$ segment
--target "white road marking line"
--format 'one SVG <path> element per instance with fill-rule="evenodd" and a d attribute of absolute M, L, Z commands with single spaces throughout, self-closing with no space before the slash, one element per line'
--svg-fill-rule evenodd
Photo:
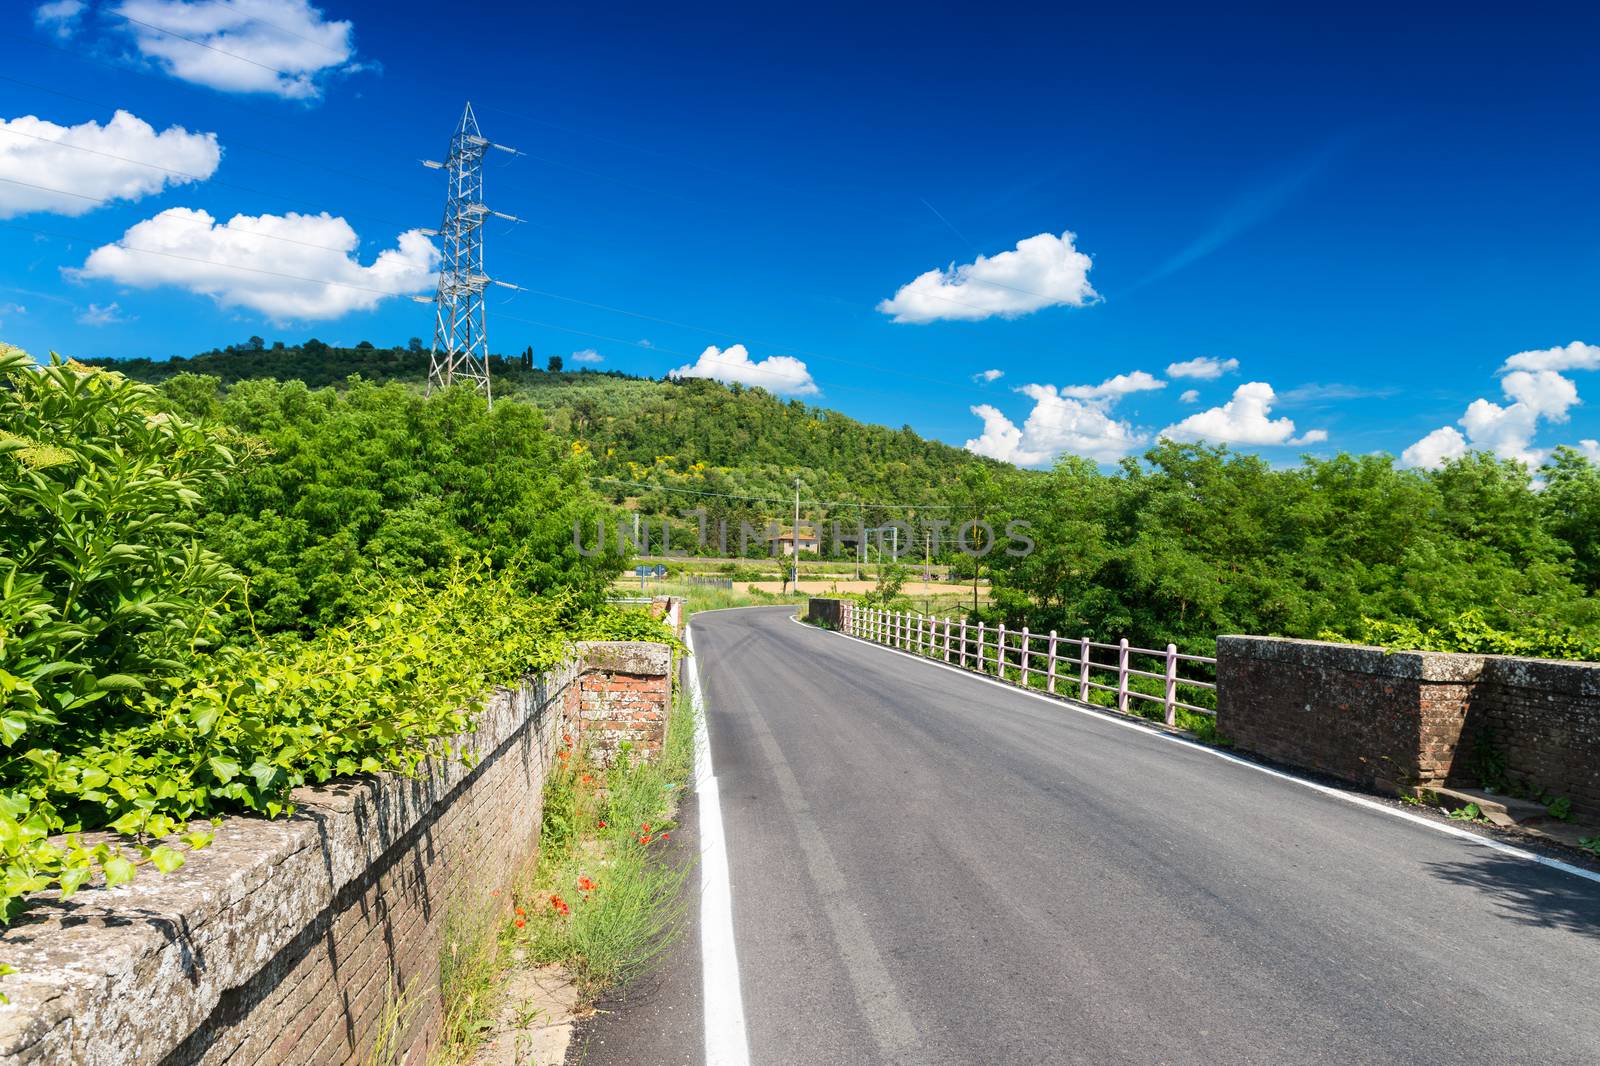
<path fill-rule="evenodd" d="M 1150 737 L 1176 743 L 1267 775 L 1278 778 L 1344 801 L 1392 816 L 1441 833 L 1470 841 L 1509 856 L 1528 861 L 1600 884 L 1600 874 L 1480 835 L 1459 827 L 1440 823 L 1360 795 L 1321 784 L 1244 759 L 1217 748 L 1120 718 L 1064 698 L 1031 691 L 909 652 L 893 648 L 840 631 L 818 631 L 836 633 L 858 643 L 887 651 L 988 684 L 1129 729 Z M 796 615 L 790 620 L 805 627 Z"/>
<path fill-rule="evenodd" d="M 697 794 L 701 848 L 701 933 L 704 1018 L 703 1023 L 707 1066 L 749 1066 L 750 1058 L 732 920 L 729 869 L 717 781 L 713 769 L 706 715 L 690 623 L 684 633 L 690 656 L 688 679 L 690 695 L 697 714 L 695 745 L 695 785 Z"/>

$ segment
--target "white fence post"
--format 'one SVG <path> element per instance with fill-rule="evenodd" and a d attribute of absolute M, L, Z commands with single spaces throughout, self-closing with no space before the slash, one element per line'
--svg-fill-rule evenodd
<path fill-rule="evenodd" d="M 1089 702 L 1090 643 L 1088 637 L 1081 637 L 1080 642 L 1080 662 L 1079 701 L 1085 703 Z"/>
<path fill-rule="evenodd" d="M 1003 681 L 1006 664 L 1005 654 L 1006 648 L 1006 627 L 1002 621 L 997 627 L 996 668 L 996 676 Z"/>
<path fill-rule="evenodd" d="M 1055 630 L 1051 630 L 1048 639 L 1047 664 L 1047 691 L 1053 696 L 1056 691 L 1057 657 L 1057 634 Z"/>
<path fill-rule="evenodd" d="M 1021 684 L 1025 689 L 1029 687 L 1029 665 L 1031 650 L 1029 628 L 1024 626 L 1021 635 L 1020 660 Z"/>
<path fill-rule="evenodd" d="M 1129 654 L 1129 644 L 1127 638 L 1121 638 L 1119 645 L 1117 704 L 1118 710 L 1124 713 L 1128 712 Z"/>
<path fill-rule="evenodd" d="M 1175 644 L 1169 643 L 1166 649 L 1165 704 L 1165 724 L 1170 727 L 1175 726 L 1177 674 L 1177 650 Z"/>
<path fill-rule="evenodd" d="M 968 658 L 967 621 L 964 616 L 960 619 L 959 628 L 960 658 L 960 665 L 962 669 L 966 669 Z"/>
<path fill-rule="evenodd" d="M 977 631 L 976 666 L 977 672 L 984 673 L 985 623 L 980 620 L 978 624 Z"/>
<path fill-rule="evenodd" d="M 943 655 L 944 662 L 949 663 L 951 660 L 951 621 L 948 616 L 944 616 Z"/>

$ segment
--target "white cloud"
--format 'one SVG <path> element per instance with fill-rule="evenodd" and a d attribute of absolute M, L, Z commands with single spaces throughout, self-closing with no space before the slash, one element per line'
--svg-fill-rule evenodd
<path fill-rule="evenodd" d="M 1110 416 L 1107 402 L 1073 398 L 1051 385 L 1028 384 L 1018 390 L 1035 401 L 1035 405 L 1020 429 L 995 407 L 984 403 L 969 409 L 985 423 L 982 436 L 964 442 L 967 451 L 1024 466 L 1044 465 L 1066 451 L 1104 462 L 1114 461 L 1146 443 L 1149 437 L 1136 431 L 1129 422 Z"/>
<path fill-rule="evenodd" d="M 1582 439 L 1576 447 L 1590 462 L 1600 463 L 1600 440 L 1590 439 Z"/>
<path fill-rule="evenodd" d="M 1004 376 L 1004 371 L 997 369 L 987 369 L 973 375 L 972 378 L 975 382 L 991 383 Z"/>
<path fill-rule="evenodd" d="M 1200 395 L 1199 391 L 1195 389 L 1187 389 L 1180 396 L 1180 402 L 1187 404 L 1192 404 L 1198 402 Z"/>
<path fill-rule="evenodd" d="M 803 361 L 792 357 L 778 355 L 757 361 L 751 359 L 745 345 L 735 343 L 724 350 L 709 345 L 693 363 L 669 371 L 670 378 L 709 378 L 725 382 L 757 386 L 775 394 L 801 396 L 818 394 L 819 390 Z"/>
<path fill-rule="evenodd" d="M 573 362 L 587 364 L 600 364 L 605 358 L 593 349 L 585 349 L 573 353 L 570 357 Z"/>
<path fill-rule="evenodd" d="M 345 219 L 328 215 L 238 215 L 221 224 L 205 211 L 174 207 L 129 228 L 119 241 L 94 250 L 74 277 L 111 280 L 137 289 L 168 285 L 211 297 L 219 306 L 249 308 L 277 321 L 331 319 L 356 310 L 369 310 L 390 296 L 424 292 L 434 287 L 438 252 L 419 230 L 406 231 L 397 238 L 397 247 L 382 252 L 367 266 L 353 256 L 361 242 Z"/>
<path fill-rule="evenodd" d="M 1503 365 L 1502 370 L 1556 371 L 1581 369 L 1586 370 L 1600 369 L 1600 346 L 1574 341 L 1566 346 L 1523 352 L 1510 356 Z"/>
<path fill-rule="evenodd" d="M 1403 465 L 1436 468 L 1440 467 L 1447 461 L 1460 458 L 1468 452 L 1468 445 L 1461 433 L 1453 427 L 1445 426 L 1434 430 L 1404 450 L 1401 457 Z"/>
<path fill-rule="evenodd" d="M 1166 371 L 1170 378 L 1190 378 L 1204 380 L 1214 380 L 1239 368 L 1239 362 L 1235 357 L 1224 360 L 1202 356 L 1188 360 L 1169 364 Z"/>
<path fill-rule="evenodd" d="M 50 212 L 72 216 L 87 214 L 109 199 L 135 200 L 193 180 L 210 178 L 219 164 L 221 151 L 214 133 L 192 133 L 175 125 L 158 134 L 150 124 L 120 109 L 104 126 L 92 120 L 68 128 L 30 115 L 0 122 L 0 180 L 0 202 L 0 219 L 35 212 Z"/>
<path fill-rule="evenodd" d="M 124 0 L 109 7 L 141 53 L 178 79 L 229 92 L 268 93 L 295 99 L 316 99 L 322 94 L 319 80 L 335 70 L 355 71 L 351 22 L 327 20 L 322 11 L 305 0 Z"/>
<path fill-rule="evenodd" d="M 1247 382 L 1237 387 L 1229 401 L 1220 406 L 1196 413 L 1161 431 L 1161 436 L 1178 441 L 1204 440 L 1218 444 L 1224 443 L 1248 445 L 1295 445 L 1319 443 L 1327 439 L 1326 430 L 1312 430 L 1300 437 L 1294 437 L 1295 425 L 1289 417 L 1271 418 L 1270 413 L 1275 400 L 1274 389 L 1266 382 Z"/>
<path fill-rule="evenodd" d="M 132 316 L 125 315 L 117 302 L 114 301 L 106 305 L 91 303 L 87 310 L 80 312 L 77 317 L 78 323 L 97 327 L 118 324 L 132 321 Z"/>
<path fill-rule="evenodd" d="M 1060 389 L 1060 395 L 1074 398 L 1095 401 L 1105 400 L 1114 401 L 1127 394 L 1165 388 L 1167 383 L 1141 370 L 1137 370 L 1129 374 L 1118 374 L 1095 386 L 1081 385 L 1067 386 Z"/>
<path fill-rule="evenodd" d="M 1567 422 L 1570 408 L 1580 402 L 1575 382 L 1550 369 L 1527 370 L 1519 369 L 1506 373 L 1501 382 L 1505 397 L 1513 402 L 1505 406 L 1480 397 L 1470 403 L 1458 424 L 1465 430 L 1465 437 L 1450 426 L 1435 430 L 1402 452 L 1403 464 L 1434 468 L 1473 449 L 1492 452 L 1503 458 L 1515 459 L 1535 468 L 1542 464 L 1549 450 L 1534 447 L 1532 442 L 1541 420 L 1559 423 Z M 1550 353 L 1520 353 L 1524 355 L 1544 355 Z"/>
<path fill-rule="evenodd" d="M 34 15 L 36 25 L 62 39 L 68 39 L 78 31 L 86 5 L 84 0 L 52 0 L 37 6 Z"/>
<path fill-rule="evenodd" d="M 940 320 L 977 320 L 997 316 L 1009 318 L 1060 305 L 1081 307 L 1100 299 L 1087 278 L 1093 260 L 1074 247 L 1075 234 L 1064 231 L 1059 237 L 1046 232 L 1019 241 L 1015 249 L 989 257 L 979 255 L 973 263 L 925 272 L 898 290 L 893 298 L 880 301 L 876 310 L 893 316 L 895 322 L 924 323 Z"/>

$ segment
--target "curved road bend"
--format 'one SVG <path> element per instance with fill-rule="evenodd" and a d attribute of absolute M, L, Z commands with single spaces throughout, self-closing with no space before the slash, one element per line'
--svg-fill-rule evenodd
<path fill-rule="evenodd" d="M 1143 733 L 790 621 L 791 607 L 699 614 L 693 624 L 729 846 L 735 933 L 753 1064 L 1202 1063 L 1600 1063 L 1600 885 L 1498 853 Z"/>

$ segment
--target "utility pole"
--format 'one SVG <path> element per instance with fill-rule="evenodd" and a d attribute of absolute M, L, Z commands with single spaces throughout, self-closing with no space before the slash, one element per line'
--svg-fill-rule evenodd
<path fill-rule="evenodd" d="M 800 492 L 801 480 L 797 475 L 795 484 L 794 522 L 791 541 L 792 553 L 792 562 L 791 583 L 795 591 L 798 592 L 799 533 L 800 515 Z"/>
<path fill-rule="evenodd" d="M 483 292 L 490 284 L 521 291 L 519 286 L 489 278 L 484 269 L 483 225 L 489 215 L 517 223 L 521 219 L 489 209 L 483 202 L 483 160 L 490 148 L 517 155 L 521 153 L 482 137 L 469 101 L 451 141 L 449 154 L 443 163 L 424 159 L 423 166 L 448 173 L 447 200 L 439 231 L 422 231 L 443 241 L 443 259 L 435 298 L 413 296 L 414 301 L 436 305 L 436 327 L 430 351 L 428 389 L 449 387 L 457 380 L 472 381 L 492 405 L 485 310 Z"/>

